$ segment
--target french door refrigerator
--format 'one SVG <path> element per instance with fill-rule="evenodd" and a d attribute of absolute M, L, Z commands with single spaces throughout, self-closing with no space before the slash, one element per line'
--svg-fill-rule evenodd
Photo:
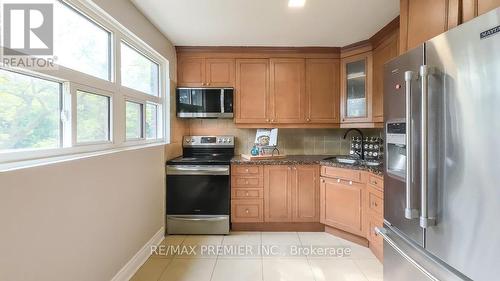
<path fill-rule="evenodd" d="M 500 8 L 492 11 L 432 39 L 389 62 L 385 65 L 384 82 L 384 106 L 386 145 L 384 200 L 384 227 L 376 230 L 384 239 L 384 281 L 450 280 L 474 280 L 481 281 L 500 280 Z"/>

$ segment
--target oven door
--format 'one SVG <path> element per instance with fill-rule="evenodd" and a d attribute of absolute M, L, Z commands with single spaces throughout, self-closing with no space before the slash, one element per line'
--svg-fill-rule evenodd
<path fill-rule="evenodd" d="M 227 165 L 169 165 L 167 168 L 167 186 L 166 199 L 167 221 L 167 233 L 172 234 L 227 234 L 229 230 L 230 200 L 230 167 Z"/>
<path fill-rule="evenodd" d="M 177 116 L 181 118 L 233 118 L 233 89 L 227 88 L 178 88 L 176 92 L 177 112 Z"/>

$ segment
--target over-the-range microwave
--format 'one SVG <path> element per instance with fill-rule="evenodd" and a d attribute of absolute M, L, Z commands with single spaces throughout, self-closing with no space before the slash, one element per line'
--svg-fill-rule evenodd
<path fill-rule="evenodd" d="M 233 118 L 233 96 L 234 88 L 177 88 L 176 93 L 176 108 L 177 116 L 181 118 Z"/>

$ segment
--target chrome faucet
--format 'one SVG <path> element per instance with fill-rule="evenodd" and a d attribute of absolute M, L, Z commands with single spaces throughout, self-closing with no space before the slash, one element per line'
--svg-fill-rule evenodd
<path fill-rule="evenodd" d="M 364 134 L 359 129 L 355 128 L 351 128 L 346 131 L 343 137 L 343 139 L 347 139 L 346 138 L 349 133 L 349 132 L 354 131 L 358 132 L 361 137 L 361 155 L 359 155 L 362 160 L 366 159 L 365 158 L 364 153 Z"/>

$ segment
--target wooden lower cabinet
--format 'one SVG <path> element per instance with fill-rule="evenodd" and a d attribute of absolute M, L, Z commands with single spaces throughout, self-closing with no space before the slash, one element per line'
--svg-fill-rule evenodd
<path fill-rule="evenodd" d="M 260 165 L 232 165 L 231 170 L 231 223 L 259 223 L 263 222 L 263 216 L 264 212 L 263 203 L 263 167 Z"/>
<path fill-rule="evenodd" d="M 290 176 L 291 166 L 275 165 L 271 165 L 267 166 L 264 166 L 264 222 L 292 222 L 292 195 L 291 174 Z"/>
<path fill-rule="evenodd" d="M 293 222 L 319 222 L 319 168 L 315 165 L 300 165 L 298 166 L 293 166 L 292 171 L 292 201 L 293 199 L 292 208 L 292 218 Z"/>
<path fill-rule="evenodd" d="M 327 178 L 322 177 L 320 186 L 322 197 L 321 210 L 323 224 L 334 227 L 359 236 L 365 236 L 363 214 L 363 192 L 363 184 L 339 179 Z"/>
<path fill-rule="evenodd" d="M 323 224 L 348 236 L 340 236 L 353 241 L 362 241 L 362 245 L 368 245 L 377 258 L 383 259 L 383 239 L 375 233 L 375 227 L 383 227 L 383 177 L 364 171 L 341 168 L 313 165 L 232 165 L 231 210 L 231 223 L 241 230 L 289 230 L 292 226 L 301 231 L 318 231 L 318 225 L 324 229 Z"/>
<path fill-rule="evenodd" d="M 262 204 L 263 204 L 262 200 L 231 200 L 231 222 L 240 222 L 244 223 L 253 222 L 263 222 L 263 208 Z"/>
<path fill-rule="evenodd" d="M 383 220 L 384 216 L 383 209 L 384 202 L 383 191 L 383 180 L 381 177 L 370 175 L 367 185 L 367 198 L 366 202 L 367 224 L 367 238 L 369 241 L 369 246 L 371 250 L 379 260 L 383 261 L 383 238 L 376 234 L 375 227 L 383 227 Z"/>
<path fill-rule="evenodd" d="M 377 175 L 363 171 L 323 166 L 321 168 L 320 193 L 320 222 L 345 235 L 346 239 L 353 241 L 364 241 L 364 245 L 368 245 L 371 250 L 378 259 L 382 261 L 383 257 L 383 242 L 382 237 L 378 236 L 375 231 L 375 227 L 383 227 L 383 178 Z"/>

